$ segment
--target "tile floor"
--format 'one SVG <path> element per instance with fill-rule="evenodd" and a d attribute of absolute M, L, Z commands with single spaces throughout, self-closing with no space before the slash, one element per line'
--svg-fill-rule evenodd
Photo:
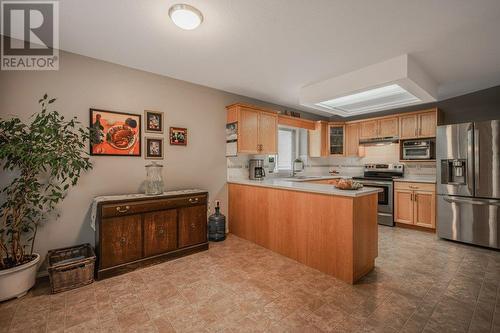
<path fill-rule="evenodd" d="M 208 251 L 98 282 L 80 289 L 55 295 L 49 295 L 47 284 L 39 285 L 24 298 L 0 304 L 0 332 L 500 332 L 500 253 L 436 239 L 434 235 L 410 230 L 380 227 L 380 249 L 375 270 L 354 287 L 241 239 L 231 235 L 224 243 L 212 244 Z"/>

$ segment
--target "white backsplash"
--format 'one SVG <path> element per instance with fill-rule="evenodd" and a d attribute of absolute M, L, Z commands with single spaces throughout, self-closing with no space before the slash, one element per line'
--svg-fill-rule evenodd
<path fill-rule="evenodd" d="M 305 156 L 299 156 L 303 160 L 305 167 L 301 174 L 308 175 L 329 175 L 329 171 L 334 170 L 339 172 L 339 175 L 349 177 L 363 175 L 363 164 L 374 163 L 383 163 L 390 164 L 401 163 L 405 165 L 405 175 L 410 176 L 436 176 L 436 167 L 435 162 L 399 162 L 399 144 L 389 144 L 388 145 L 372 146 L 365 146 L 365 157 L 331 157 L 313 158 Z M 227 157 L 227 175 L 228 179 L 248 179 L 248 160 L 255 158 L 264 159 L 264 164 L 266 171 L 266 177 L 286 176 L 282 174 L 279 176 L 269 171 L 268 155 L 243 155 L 236 157 Z"/>

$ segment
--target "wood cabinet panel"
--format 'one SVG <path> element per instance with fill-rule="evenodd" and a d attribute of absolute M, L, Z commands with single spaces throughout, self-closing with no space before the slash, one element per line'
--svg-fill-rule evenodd
<path fill-rule="evenodd" d="M 436 213 L 435 202 L 436 204 L 435 192 L 421 191 L 414 191 L 414 224 L 420 226 L 431 228 L 435 228 L 435 217 Z"/>
<path fill-rule="evenodd" d="M 142 258 L 142 215 L 137 214 L 120 217 L 106 218 L 102 220 L 101 247 L 100 259 L 102 267 L 109 267 L 136 260 Z"/>
<path fill-rule="evenodd" d="M 317 121 L 315 124 L 315 130 L 308 130 L 308 140 L 309 140 L 308 144 L 309 148 L 308 151 L 310 157 L 329 157 L 328 136 L 328 123 L 325 121 Z"/>
<path fill-rule="evenodd" d="M 207 215 L 206 206 L 200 205 L 196 206 L 180 208 L 178 213 L 179 215 L 178 221 L 179 225 L 179 248 L 193 245 L 205 242 L 207 241 Z"/>
<path fill-rule="evenodd" d="M 177 248 L 177 209 L 172 209 L 170 210 L 158 211 L 144 214 L 144 256 L 150 256 L 174 250 Z"/>
<path fill-rule="evenodd" d="M 403 139 L 407 139 L 414 138 L 418 136 L 418 116 L 414 114 L 406 116 L 401 116 L 399 121 L 400 125 L 400 138 Z"/>
<path fill-rule="evenodd" d="M 367 139 L 376 138 L 378 133 L 378 124 L 377 120 L 372 120 L 368 121 L 364 121 L 360 123 L 360 138 L 363 139 Z"/>
<path fill-rule="evenodd" d="M 436 135 L 437 121 L 436 112 L 427 112 L 425 113 L 419 114 L 419 137 L 435 137 Z"/>
<path fill-rule="evenodd" d="M 257 111 L 242 108 L 239 113 L 238 132 L 238 151 L 245 153 L 258 153 L 258 149 L 259 139 L 258 135 L 259 117 L 259 112 Z"/>
<path fill-rule="evenodd" d="M 398 189 L 394 191 L 395 204 L 394 211 L 394 221 L 396 222 L 408 224 L 413 224 L 413 211 L 414 207 L 413 202 L 413 191 L 409 190 L 402 190 Z"/>
<path fill-rule="evenodd" d="M 346 127 L 346 142 L 345 155 L 348 156 L 360 156 L 359 142 L 360 132 L 359 134 L 360 128 L 359 123 L 355 123 L 351 124 L 347 124 Z"/>
<path fill-rule="evenodd" d="M 385 118 L 378 120 L 378 137 L 389 137 L 398 136 L 399 134 L 399 122 L 397 117 L 392 117 L 390 118 Z"/>
<path fill-rule="evenodd" d="M 259 112 L 259 119 L 258 135 L 259 153 L 262 154 L 277 154 L 277 124 L 278 120 L 277 115 L 272 114 L 264 112 Z"/>

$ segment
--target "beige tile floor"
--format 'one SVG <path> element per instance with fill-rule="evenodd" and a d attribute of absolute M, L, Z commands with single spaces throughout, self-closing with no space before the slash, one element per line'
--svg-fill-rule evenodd
<path fill-rule="evenodd" d="M 355 286 L 348 285 L 331 277 L 231 235 L 225 242 L 213 244 L 208 251 L 98 282 L 83 288 L 55 295 L 49 295 L 47 284 L 40 284 L 24 298 L 0 304 L 0 332 L 500 332 L 500 252 L 492 251 L 439 240 L 432 234 L 409 230 L 380 227 L 379 257 L 376 263 L 376 269 Z"/>

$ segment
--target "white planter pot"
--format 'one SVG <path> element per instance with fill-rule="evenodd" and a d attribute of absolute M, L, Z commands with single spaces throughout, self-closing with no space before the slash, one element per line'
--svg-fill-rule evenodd
<path fill-rule="evenodd" d="M 40 255 L 35 253 L 36 258 L 28 263 L 8 269 L 0 270 L 0 301 L 2 301 L 17 297 L 21 297 L 25 295 L 30 288 L 34 286 L 35 282 L 38 265 L 40 261 Z"/>

